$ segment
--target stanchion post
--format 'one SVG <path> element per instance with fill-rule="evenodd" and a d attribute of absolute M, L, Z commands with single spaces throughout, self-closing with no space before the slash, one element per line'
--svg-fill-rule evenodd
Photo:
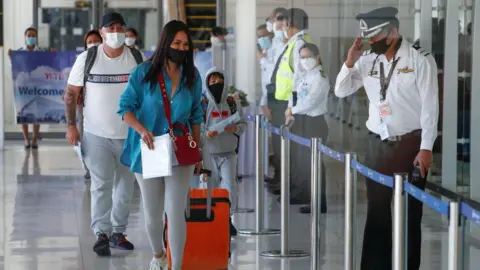
<path fill-rule="evenodd" d="M 354 188 L 355 190 L 354 179 L 351 167 L 353 153 L 346 153 L 345 156 L 345 226 L 344 265 L 345 270 L 355 270 L 354 259 L 355 254 L 354 247 L 354 234 L 353 236 L 354 228 Z"/>
<path fill-rule="evenodd" d="M 289 250 L 289 218 L 290 196 L 290 141 L 286 134 L 289 130 L 289 125 L 285 125 L 281 127 L 281 198 L 281 246 L 280 250 L 275 250 L 263 252 L 262 251 L 261 255 L 267 257 L 283 258 L 290 257 L 306 257 L 310 255 L 304 251 L 296 250 Z"/>
<path fill-rule="evenodd" d="M 321 143 L 321 139 L 317 138 L 312 138 L 311 145 L 311 234 L 312 238 L 311 243 L 311 265 L 310 269 L 319 269 L 318 262 L 320 242 L 320 230 L 321 202 L 322 186 L 321 182 L 324 179 L 321 179 L 322 171 L 322 154 L 319 150 L 319 146 Z"/>
<path fill-rule="evenodd" d="M 405 224 L 404 220 L 405 216 L 404 191 L 404 180 L 408 177 L 403 173 L 396 173 L 394 176 L 394 224 L 393 249 L 394 253 L 393 262 L 393 270 L 405 270 Z"/>
<path fill-rule="evenodd" d="M 282 126 L 281 137 L 282 135 L 281 142 L 281 254 L 284 255 L 288 253 L 289 245 L 289 217 L 290 183 L 290 141 L 285 135 L 285 131 L 289 131 L 288 126 Z"/>
<path fill-rule="evenodd" d="M 255 164 L 256 172 L 256 207 L 255 211 L 256 213 L 256 217 L 255 230 L 240 230 L 237 232 L 241 235 L 272 235 L 281 233 L 279 230 L 269 229 L 265 229 L 263 224 L 264 202 L 263 193 L 264 195 L 264 169 L 263 164 L 264 162 L 263 157 L 264 151 L 263 142 L 263 134 L 264 136 L 262 121 L 263 120 L 261 115 L 256 115 L 255 127 L 256 157 L 256 166 Z"/>
<path fill-rule="evenodd" d="M 459 213 L 460 211 L 458 202 L 450 202 L 449 207 L 449 234 L 448 239 L 449 237 L 448 246 L 449 246 L 448 251 L 448 270 L 458 270 L 459 262 L 458 264 L 459 256 Z"/>

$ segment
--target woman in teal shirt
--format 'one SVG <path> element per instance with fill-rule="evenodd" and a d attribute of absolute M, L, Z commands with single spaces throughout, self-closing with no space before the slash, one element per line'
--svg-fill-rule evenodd
<path fill-rule="evenodd" d="M 168 130 L 168 124 L 164 111 L 162 96 L 157 79 L 160 72 L 164 74 L 167 96 L 170 101 L 172 123 L 179 123 L 188 126 L 198 145 L 200 141 L 200 125 L 203 120 L 203 110 L 201 104 L 202 86 L 200 76 L 193 63 L 193 46 L 187 27 L 182 21 L 172 21 L 167 23 L 161 33 L 157 49 L 150 60 L 140 65 L 131 73 L 127 87 L 120 100 L 118 113 L 129 126 L 128 134 L 121 157 L 121 162 L 130 168 L 135 174 L 141 190 L 147 231 L 154 257 L 150 265 L 150 270 L 156 270 L 167 269 L 167 257 L 163 247 L 163 212 L 167 213 L 169 226 L 168 235 L 173 270 L 181 269 L 186 236 L 185 211 L 190 182 L 195 166 L 174 166 L 170 177 L 147 179 L 143 179 L 140 149 L 140 140 L 143 140 L 152 150 L 153 146 L 153 137 L 166 134 Z M 196 168 L 201 170 L 201 162 Z"/>

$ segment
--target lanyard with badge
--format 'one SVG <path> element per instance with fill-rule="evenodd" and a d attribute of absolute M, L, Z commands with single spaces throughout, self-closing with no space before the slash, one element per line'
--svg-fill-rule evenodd
<path fill-rule="evenodd" d="M 390 83 L 392 75 L 399 60 L 399 58 L 395 58 L 393 62 L 388 74 L 386 78 L 385 75 L 384 66 L 383 62 L 379 62 L 380 88 L 380 101 L 379 105 L 380 121 L 379 130 L 382 141 L 390 137 L 385 119 L 392 114 L 391 108 L 390 107 L 388 101 L 386 101 L 386 93 Z M 372 74 L 374 67 L 379 55 L 374 60 L 370 74 Z"/>

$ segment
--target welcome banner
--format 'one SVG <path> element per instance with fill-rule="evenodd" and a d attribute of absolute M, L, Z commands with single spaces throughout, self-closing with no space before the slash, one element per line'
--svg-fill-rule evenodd
<path fill-rule="evenodd" d="M 13 51 L 11 57 L 16 116 L 17 124 L 28 123 L 61 124 L 66 123 L 64 102 L 61 97 L 67 84 L 69 73 L 79 52 L 71 51 L 45 52 L 36 51 Z M 195 64 L 198 69 L 203 80 L 207 72 L 212 66 L 212 56 L 211 52 L 196 52 Z M 148 58 L 154 53 L 146 51 L 144 53 Z"/>
<path fill-rule="evenodd" d="M 67 82 L 69 73 L 78 53 L 73 51 L 55 52 L 43 52 L 13 51 L 11 58 L 14 92 L 16 116 L 17 123 L 37 123 L 60 124 L 66 122 L 65 115 L 65 108 L 61 97 Z"/>

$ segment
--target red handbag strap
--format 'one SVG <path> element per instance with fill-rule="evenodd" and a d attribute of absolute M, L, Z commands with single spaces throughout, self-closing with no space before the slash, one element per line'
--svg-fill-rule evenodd
<path fill-rule="evenodd" d="M 174 126 L 176 126 L 180 128 L 184 133 L 185 134 L 189 133 L 188 129 L 183 125 L 179 123 L 177 123 L 174 125 L 172 125 L 171 118 L 171 112 L 170 101 L 168 100 L 166 88 L 165 81 L 163 74 L 163 71 L 160 71 L 158 76 L 158 80 L 160 87 L 162 95 L 164 109 L 167 120 L 172 137 L 173 135 L 173 130 Z"/>
<path fill-rule="evenodd" d="M 162 92 L 163 104 L 165 113 L 168 123 L 170 129 L 173 130 L 173 126 L 171 120 L 171 112 L 170 103 L 167 97 L 167 95 L 164 77 L 163 75 L 163 71 L 160 71 L 158 77 L 158 81 L 160 86 L 161 94 Z"/>

